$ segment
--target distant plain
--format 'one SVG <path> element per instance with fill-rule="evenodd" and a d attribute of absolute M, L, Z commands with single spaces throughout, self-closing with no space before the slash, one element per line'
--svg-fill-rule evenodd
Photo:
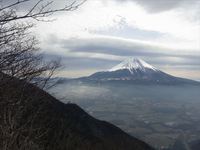
<path fill-rule="evenodd" d="M 200 131 L 200 91 L 199 93 L 200 86 L 184 85 L 171 86 L 169 85 L 138 85 L 118 83 L 119 84 L 97 84 L 75 83 L 62 83 L 54 87 L 50 92 L 65 103 L 75 103 L 79 105 L 91 115 L 99 119 L 111 122 L 130 134 L 143 140 L 157 148 L 170 147 L 178 140 L 180 140 L 184 143 L 189 143 L 200 139 L 200 135 L 198 134 Z"/>

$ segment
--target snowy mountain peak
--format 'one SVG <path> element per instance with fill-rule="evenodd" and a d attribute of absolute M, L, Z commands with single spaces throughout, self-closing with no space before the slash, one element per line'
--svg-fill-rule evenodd
<path fill-rule="evenodd" d="M 136 58 L 129 58 L 125 60 L 116 66 L 109 70 L 110 71 L 112 72 L 113 71 L 128 69 L 132 74 L 135 70 L 139 70 L 143 72 L 144 72 L 148 69 L 149 71 L 149 69 L 154 71 L 158 71 L 158 69 L 157 69 L 144 61 L 142 59 Z"/>
<path fill-rule="evenodd" d="M 144 84 L 165 84 L 169 85 L 178 84 L 200 84 L 196 82 L 191 80 L 175 77 L 164 72 L 158 69 L 157 69 L 144 61 L 140 59 L 134 58 L 130 58 L 125 60 L 116 66 L 111 69 L 107 71 L 105 71 L 97 72 L 83 79 L 85 79 L 90 81 L 107 82 L 111 81 L 110 83 L 116 82 L 123 83 L 129 83 Z"/>

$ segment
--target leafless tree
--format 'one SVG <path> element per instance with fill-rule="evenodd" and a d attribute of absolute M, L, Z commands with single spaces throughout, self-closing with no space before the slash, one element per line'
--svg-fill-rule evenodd
<path fill-rule="evenodd" d="M 33 20 L 40 21 L 52 21 L 47 18 L 55 12 L 66 11 L 72 11 L 78 8 L 84 1 L 79 2 L 74 0 L 73 2 L 67 4 L 63 8 L 53 9 L 54 1 L 42 0 L 18 0 L 14 1 L 12 0 L 11 3 L 4 4 L 4 2 L 0 0 L 0 142 L 0 149 L 5 150 L 10 150 L 14 149 L 19 150 L 37 150 L 41 149 L 30 140 L 31 133 L 37 133 L 33 138 L 39 138 L 37 137 L 42 136 L 48 131 L 40 131 L 40 127 L 37 130 L 33 128 L 32 125 L 36 117 L 38 117 L 37 112 L 43 109 L 38 107 L 35 111 L 35 115 L 31 117 L 27 120 L 25 119 L 23 125 L 18 125 L 23 119 L 23 114 L 26 114 L 27 108 L 25 104 L 24 91 L 29 85 L 28 82 L 36 84 L 42 88 L 46 85 L 47 82 L 54 73 L 56 69 L 61 65 L 57 60 L 48 62 L 44 60 L 39 48 L 38 47 L 38 42 L 34 35 L 30 34 L 30 30 L 34 25 Z M 19 12 L 17 11 L 25 5 L 31 2 L 32 5 L 30 9 Z M 22 88 L 18 92 L 14 90 L 13 86 L 15 81 L 17 82 L 16 85 L 23 83 L 20 87 Z M 23 81 L 18 83 L 18 79 Z M 9 82 L 14 83 L 10 85 L 9 86 Z M 21 144 L 19 145 L 18 141 L 20 141 Z"/>
<path fill-rule="evenodd" d="M 52 61 L 48 62 L 44 61 L 43 57 L 39 50 L 37 46 L 38 42 L 34 36 L 29 33 L 30 29 L 35 25 L 30 20 L 43 21 L 52 21 L 47 18 L 51 15 L 56 12 L 65 11 L 72 11 L 78 8 L 82 3 L 83 5 L 84 0 L 80 1 L 76 1 L 66 2 L 67 4 L 62 8 L 53 9 L 53 6 L 55 2 L 46 0 L 38 0 L 34 2 L 34 0 L 17 0 L 7 4 L 4 4 L 2 0 L 0 3 L 0 71 L 14 77 L 31 82 L 36 83 L 40 83 L 40 86 L 44 87 L 49 78 L 53 75 L 54 71 L 60 66 L 59 61 Z M 33 4 L 28 10 L 24 10 L 20 12 L 16 11 L 29 3 Z"/>

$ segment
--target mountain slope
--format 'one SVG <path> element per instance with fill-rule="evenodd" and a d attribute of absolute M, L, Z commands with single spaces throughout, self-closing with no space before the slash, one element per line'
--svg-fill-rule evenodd
<path fill-rule="evenodd" d="M 158 69 L 154 67 L 140 59 L 133 58 L 129 58 L 111 69 L 107 71 L 99 72 L 93 74 L 85 79 L 89 80 L 104 81 L 125 81 L 139 83 L 147 83 L 166 84 L 183 84 L 181 83 L 188 84 L 198 84 L 198 82 L 186 79 L 175 77 L 166 73 L 165 73 Z"/>
<path fill-rule="evenodd" d="M 89 115 L 78 106 L 74 104 L 63 104 L 47 93 L 30 84 L 23 82 L 0 73 L 0 149 L 13 150 L 13 149 L 18 150 L 152 150 L 149 146 L 143 142 L 132 137 L 113 125 L 104 121 L 97 120 Z"/>

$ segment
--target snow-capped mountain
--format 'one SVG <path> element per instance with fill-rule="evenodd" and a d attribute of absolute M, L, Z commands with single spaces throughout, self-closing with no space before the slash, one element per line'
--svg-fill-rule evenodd
<path fill-rule="evenodd" d="M 159 71 L 159 70 L 149 64 L 142 60 L 137 58 L 130 58 L 126 60 L 125 60 L 116 66 L 109 70 L 111 72 L 119 70 L 129 70 L 130 73 L 133 74 L 138 71 L 138 70 L 142 72 L 146 72 L 147 70 L 158 71 Z"/>
<path fill-rule="evenodd" d="M 109 70 L 109 71 L 113 72 L 111 71 L 124 70 L 122 69 L 127 69 L 132 73 L 134 73 L 135 69 L 136 71 L 137 69 L 145 72 L 147 70 L 145 69 L 150 69 L 155 71 L 159 70 L 149 64 L 140 59 L 136 58 L 128 58 L 130 59 L 125 60 L 116 66 Z"/>
<path fill-rule="evenodd" d="M 126 81 L 140 83 L 165 83 L 169 84 L 184 83 L 188 83 L 193 82 L 195 83 L 196 82 L 191 80 L 175 77 L 173 76 L 163 72 L 144 61 L 140 59 L 136 58 L 130 58 L 125 60 L 119 64 L 115 66 L 111 69 L 107 71 L 98 72 L 93 74 L 90 76 L 85 78 L 85 79 L 95 81 Z"/>

